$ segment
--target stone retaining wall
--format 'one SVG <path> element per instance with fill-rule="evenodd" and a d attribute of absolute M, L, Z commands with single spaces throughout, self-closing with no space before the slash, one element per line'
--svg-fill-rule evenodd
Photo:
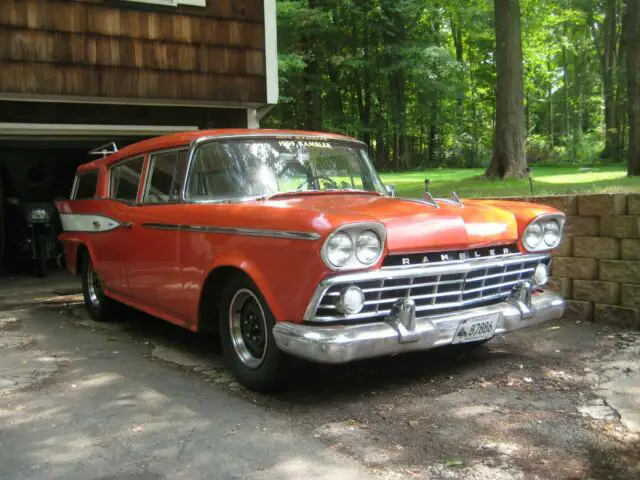
<path fill-rule="evenodd" d="M 562 211 L 568 216 L 563 242 L 554 253 L 551 269 L 550 288 L 562 294 L 568 302 L 567 315 L 576 319 L 640 327 L 640 194 L 596 194 L 517 198 L 523 200 L 549 205 Z M 514 196 L 505 200 L 517 200 Z"/>

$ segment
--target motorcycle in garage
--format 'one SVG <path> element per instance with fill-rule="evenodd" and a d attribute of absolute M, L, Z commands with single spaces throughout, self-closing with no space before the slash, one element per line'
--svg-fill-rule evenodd
<path fill-rule="evenodd" d="M 46 277 L 50 260 L 56 259 L 60 267 L 61 251 L 57 237 L 60 229 L 58 213 L 53 202 L 27 202 L 15 197 L 7 197 L 7 213 L 10 220 L 8 231 L 7 248 L 6 252 L 13 256 L 13 262 L 28 260 L 34 263 L 37 277 Z"/>

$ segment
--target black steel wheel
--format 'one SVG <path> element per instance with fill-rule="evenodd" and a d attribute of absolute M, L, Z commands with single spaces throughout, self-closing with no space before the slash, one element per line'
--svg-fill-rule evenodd
<path fill-rule="evenodd" d="M 239 382 L 247 388 L 256 391 L 267 392 L 276 390 L 282 387 L 288 377 L 291 358 L 277 348 L 272 331 L 275 320 L 262 295 L 252 281 L 244 275 L 238 274 L 230 279 L 222 295 L 218 310 L 219 325 L 224 356 L 232 372 Z"/>

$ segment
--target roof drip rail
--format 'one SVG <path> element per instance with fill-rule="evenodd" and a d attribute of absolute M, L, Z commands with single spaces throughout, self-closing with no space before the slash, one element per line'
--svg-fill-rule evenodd
<path fill-rule="evenodd" d="M 87 153 L 90 155 L 102 155 L 102 159 L 103 158 L 118 151 L 118 146 L 112 141 L 105 144 L 99 146 L 92 150 Z"/>

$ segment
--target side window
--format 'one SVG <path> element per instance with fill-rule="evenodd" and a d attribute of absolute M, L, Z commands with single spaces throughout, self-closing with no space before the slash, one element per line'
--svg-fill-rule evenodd
<path fill-rule="evenodd" d="M 135 202 L 139 186 L 144 163 L 144 158 L 140 157 L 117 164 L 111 168 L 110 177 L 110 197 L 116 199 L 127 201 Z"/>
<path fill-rule="evenodd" d="M 96 193 L 98 181 L 98 172 L 99 171 L 96 170 L 83 173 L 77 176 L 77 181 L 74 198 L 77 199 L 87 199 L 94 198 Z"/>
<path fill-rule="evenodd" d="M 143 201 L 150 203 L 161 203 L 179 200 L 184 180 L 186 170 L 188 150 L 180 150 L 178 151 L 163 152 L 151 155 L 147 186 Z"/>

